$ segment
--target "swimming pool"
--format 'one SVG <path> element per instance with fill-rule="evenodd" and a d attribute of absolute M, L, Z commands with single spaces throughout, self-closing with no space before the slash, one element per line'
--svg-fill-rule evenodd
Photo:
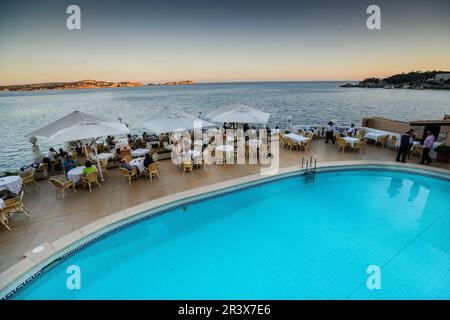
<path fill-rule="evenodd" d="M 180 206 L 119 231 L 79 251 L 51 267 L 15 295 L 16 299 L 353 299 L 450 299 L 450 182 L 444 179 L 393 170 L 361 169 L 318 173 L 315 184 L 304 184 L 301 176 L 296 175 Z M 67 268 L 74 265 L 80 268 L 81 290 L 69 290 L 66 284 L 68 277 Z M 369 290 L 366 284 L 369 275 L 366 271 L 372 264 L 380 267 L 381 288 Z"/>

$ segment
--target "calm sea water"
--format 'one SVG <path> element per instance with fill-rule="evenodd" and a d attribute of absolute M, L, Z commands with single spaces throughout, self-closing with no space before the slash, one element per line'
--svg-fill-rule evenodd
<path fill-rule="evenodd" d="M 195 115 L 200 111 L 204 114 L 225 105 L 234 104 L 246 104 L 271 113 L 270 125 L 286 126 L 288 115 L 292 115 L 294 124 L 322 123 L 331 119 L 337 119 L 339 124 L 359 123 L 362 117 L 377 116 L 400 120 L 427 119 L 441 119 L 445 113 L 450 113 L 450 91 L 428 91 L 344 88 L 338 86 L 345 82 L 277 82 L 275 83 L 250 83 L 200 84 L 192 86 L 154 87 L 99 89 L 56 91 L 0 93 L 0 113 L 2 121 L 0 123 L 0 170 L 15 169 L 31 161 L 31 146 L 25 137 L 26 134 L 54 120 L 75 110 L 89 112 L 114 119 L 121 117 L 133 127 L 141 118 L 151 116 L 152 112 L 164 107 L 184 110 Z M 41 143 L 41 149 L 46 150 L 47 146 Z"/>

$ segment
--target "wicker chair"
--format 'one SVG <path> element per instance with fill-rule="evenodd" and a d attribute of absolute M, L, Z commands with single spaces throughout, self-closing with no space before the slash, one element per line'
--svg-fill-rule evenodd
<path fill-rule="evenodd" d="M 366 139 L 364 139 L 357 143 L 355 143 L 353 150 L 357 152 L 362 152 L 367 144 L 368 140 Z"/>
<path fill-rule="evenodd" d="M 189 159 L 183 160 L 182 164 L 183 174 L 183 176 L 186 172 L 190 172 L 192 176 L 193 174 L 193 165 L 192 160 Z"/>
<path fill-rule="evenodd" d="M 32 183 L 34 184 L 38 184 L 37 183 L 34 178 L 35 170 L 36 169 L 32 168 L 26 172 L 22 177 L 21 175 L 22 181 L 22 183 L 24 186 Z"/>
<path fill-rule="evenodd" d="M 128 163 L 132 161 L 132 156 L 127 154 L 127 155 L 124 156 L 123 159 L 124 162 Z"/>
<path fill-rule="evenodd" d="M 83 189 L 84 189 L 87 184 L 91 193 L 92 191 L 92 184 L 97 184 L 100 189 L 101 187 L 101 186 L 98 180 L 98 172 L 96 171 L 91 171 L 93 172 L 89 172 L 86 176 L 82 177 Z"/>
<path fill-rule="evenodd" d="M 391 138 L 391 146 L 393 149 L 397 149 L 397 145 L 398 141 L 397 136 L 393 135 Z"/>
<path fill-rule="evenodd" d="M 121 183 L 123 184 L 124 179 L 128 179 L 129 184 L 131 187 L 131 182 L 132 178 L 135 178 L 137 180 L 139 180 L 139 178 L 137 174 L 137 169 L 134 169 L 130 171 L 125 168 L 121 168 L 121 166 L 119 169 L 122 174 L 122 179 Z"/>
<path fill-rule="evenodd" d="M 384 148 L 389 138 L 389 135 L 384 135 L 386 136 L 379 137 L 375 143 L 375 145 L 380 144 L 382 148 Z"/>
<path fill-rule="evenodd" d="M 152 183 L 152 180 L 153 176 L 157 176 L 159 179 L 160 177 L 158 169 L 158 165 L 156 163 L 152 163 L 146 168 L 145 168 L 143 173 L 144 175 L 149 177 L 149 178 Z"/>
<path fill-rule="evenodd" d="M 102 173 L 106 173 L 109 177 L 110 175 L 107 169 L 108 161 L 108 159 L 102 159 L 104 160 L 100 160 L 101 169 Z"/>
<path fill-rule="evenodd" d="M 342 149 L 343 152 L 350 147 L 350 144 L 345 141 L 345 140 L 340 137 L 336 139 L 336 140 L 338 144 L 337 151 L 339 151 L 339 149 Z"/>
<path fill-rule="evenodd" d="M 75 187 L 73 183 L 74 182 L 67 180 L 63 180 L 55 179 L 51 178 L 50 181 L 56 188 L 56 197 L 58 197 L 58 193 L 60 190 L 62 194 L 62 198 L 64 199 L 65 193 L 65 191 L 68 191 L 71 187 L 75 193 L 76 191 Z"/>
<path fill-rule="evenodd" d="M 25 207 L 23 203 L 23 199 L 24 191 L 21 191 L 18 201 L 17 199 L 12 199 L 15 200 L 4 204 L 6 205 L 2 208 L 0 208 L 0 223 L 4 225 L 8 230 L 12 230 L 9 226 L 9 218 L 12 214 L 17 213 L 22 213 L 29 217 L 29 215 L 30 211 Z"/>

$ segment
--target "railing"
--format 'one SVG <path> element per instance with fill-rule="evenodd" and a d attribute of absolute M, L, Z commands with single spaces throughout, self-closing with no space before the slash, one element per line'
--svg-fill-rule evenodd
<path fill-rule="evenodd" d="M 317 165 L 317 159 L 313 158 L 313 156 L 309 157 L 311 158 L 305 157 L 302 158 L 301 167 L 302 169 L 305 168 L 304 175 L 304 183 L 311 183 L 315 182 L 316 169 Z"/>

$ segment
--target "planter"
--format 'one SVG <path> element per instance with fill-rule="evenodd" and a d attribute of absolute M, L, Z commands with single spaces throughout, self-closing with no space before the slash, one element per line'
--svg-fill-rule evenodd
<path fill-rule="evenodd" d="M 450 146 L 441 144 L 443 145 L 439 145 L 436 149 L 435 147 L 435 151 L 437 154 L 436 160 L 440 162 L 448 163 L 450 158 Z"/>
<path fill-rule="evenodd" d="M 437 153 L 436 161 L 437 160 L 439 162 L 448 163 L 450 159 L 450 155 L 446 154 Z"/>

